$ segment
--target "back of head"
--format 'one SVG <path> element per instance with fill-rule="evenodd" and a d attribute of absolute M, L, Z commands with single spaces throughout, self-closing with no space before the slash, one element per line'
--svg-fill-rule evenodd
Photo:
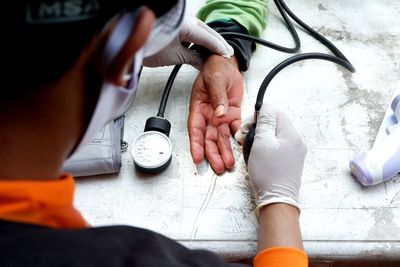
<path fill-rule="evenodd" d="M 165 0 L 161 1 L 153 0 L 59 0 L 22 0 L 20 1 L 8 1 L 2 2 L 2 10 L 9 15 L 2 15 L 1 22 L 4 28 L 3 35 L 3 68 L 2 80 L 6 82 L 2 86 L 0 100 L 0 109 L 6 105 L 16 103 L 19 97 L 24 97 L 38 89 L 59 79 L 72 65 L 76 61 L 82 50 L 104 26 L 111 18 L 120 12 L 127 10 L 133 10 L 144 5 L 153 10 L 156 16 L 160 16 L 173 7 L 177 0 Z"/>

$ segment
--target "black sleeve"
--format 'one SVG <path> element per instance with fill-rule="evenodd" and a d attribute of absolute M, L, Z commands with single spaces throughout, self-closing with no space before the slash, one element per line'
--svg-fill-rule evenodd
<path fill-rule="evenodd" d="M 115 267 L 134 266 L 145 267 L 149 266 L 166 267 L 187 267 L 191 266 L 202 267 L 218 267 L 241 266 L 228 263 L 214 253 L 203 250 L 191 250 L 164 236 L 148 230 L 125 226 L 104 227 L 75 230 L 65 230 L 48 228 L 26 224 L 0 221 L 0 266 L 83 266 L 87 267 L 96 266 Z"/>
<path fill-rule="evenodd" d="M 233 48 L 235 52 L 235 55 L 238 61 L 240 71 L 247 71 L 250 61 L 252 52 L 255 50 L 255 43 L 248 41 L 236 38 L 228 37 L 224 37 L 227 41 Z M 219 33 L 228 32 L 233 32 L 238 33 L 249 34 L 246 28 L 245 28 L 240 24 L 233 20 L 219 20 L 208 23 L 209 26 Z M 199 47 L 195 45 L 195 50 L 201 54 L 203 58 L 209 56 L 210 52 L 204 48 Z"/>
<path fill-rule="evenodd" d="M 237 38 L 225 37 L 227 41 L 233 48 L 235 52 L 235 55 L 238 61 L 239 65 L 239 69 L 242 71 L 247 71 L 250 61 L 252 52 L 255 50 L 255 43 Z M 228 32 L 242 33 L 248 35 L 249 33 L 246 28 L 245 28 L 240 24 L 233 20 L 227 21 L 215 21 L 208 23 L 209 26 L 219 33 Z"/>

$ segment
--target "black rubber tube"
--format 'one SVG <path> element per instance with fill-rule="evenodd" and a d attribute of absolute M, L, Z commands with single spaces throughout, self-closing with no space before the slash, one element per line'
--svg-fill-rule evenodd
<path fill-rule="evenodd" d="M 173 69 L 166 84 L 159 107 L 158 111 L 157 116 L 162 117 L 164 117 L 164 115 L 167 103 L 172 86 L 177 75 L 182 65 L 176 65 Z"/>
<path fill-rule="evenodd" d="M 321 53 L 304 53 L 306 54 L 301 54 L 293 56 L 287 59 L 279 64 L 274 68 L 270 71 L 263 81 L 258 92 L 257 98 L 255 106 L 255 111 L 258 112 L 262 106 L 265 93 L 268 86 L 274 77 L 281 71 L 288 66 L 297 62 L 305 60 L 313 59 L 317 59 L 329 61 L 340 65 L 348 70 L 353 73 L 356 71 L 352 64 L 347 61 L 335 56 L 330 55 Z"/>

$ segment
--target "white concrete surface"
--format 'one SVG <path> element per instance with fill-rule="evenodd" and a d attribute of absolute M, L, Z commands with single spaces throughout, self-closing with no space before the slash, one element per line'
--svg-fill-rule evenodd
<path fill-rule="evenodd" d="M 388 258 L 400 258 L 400 178 L 369 188 L 364 188 L 353 179 L 349 172 L 348 162 L 354 155 L 371 147 L 392 94 L 400 77 L 400 1 L 396 0 L 307 0 L 301 1 L 287 0 L 287 5 L 310 25 L 335 43 L 356 67 L 357 73 L 352 75 L 334 64 L 320 61 L 310 61 L 296 64 L 285 70 L 272 82 L 265 98 L 269 102 L 285 111 L 291 118 L 310 149 L 306 160 L 301 191 L 301 222 L 305 248 L 312 258 L 363 258 L 380 256 Z M 136 172 L 129 151 L 123 154 L 123 167 L 119 175 L 77 179 L 75 204 L 92 225 L 125 224 L 148 228 L 164 234 L 192 247 L 209 248 L 229 258 L 250 258 L 255 252 L 257 223 L 253 213 L 253 206 L 246 169 L 239 147 L 233 141 L 237 163 L 235 171 L 216 177 L 210 169 L 203 175 L 198 174 L 190 156 L 186 124 L 191 86 L 198 72 L 189 67 L 184 67 L 178 76 L 169 101 L 166 116 L 172 123 L 171 140 L 174 146 L 172 165 L 160 175 L 149 176 Z M 138 94 L 134 104 L 127 116 L 125 138 L 131 145 L 135 136 L 142 132 L 146 118 L 156 114 L 163 88 L 171 68 L 144 70 Z M 267 72 L 289 55 L 259 47 L 253 57 L 250 69 L 245 75 L 245 92 L 242 112 L 244 117 L 251 114 L 259 85 Z M 268 25 L 263 37 L 281 44 L 291 45 L 290 35 L 286 30 L 272 1 L 269 2 Z M 317 51 L 327 51 L 319 43 L 300 30 L 299 34 L 302 40 L 302 52 Z M 190 0 L 188 4 L 188 13 L 192 15 L 203 2 Z"/>

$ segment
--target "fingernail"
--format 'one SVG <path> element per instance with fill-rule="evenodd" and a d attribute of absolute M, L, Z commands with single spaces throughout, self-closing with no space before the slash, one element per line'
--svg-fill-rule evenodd
<path fill-rule="evenodd" d="M 225 115 L 226 111 L 225 107 L 224 105 L 221 105 L 217 106 L 217 107 L 215 111 L 215 115 L 216 117 L 220 117 L 224 115 Z"/>

